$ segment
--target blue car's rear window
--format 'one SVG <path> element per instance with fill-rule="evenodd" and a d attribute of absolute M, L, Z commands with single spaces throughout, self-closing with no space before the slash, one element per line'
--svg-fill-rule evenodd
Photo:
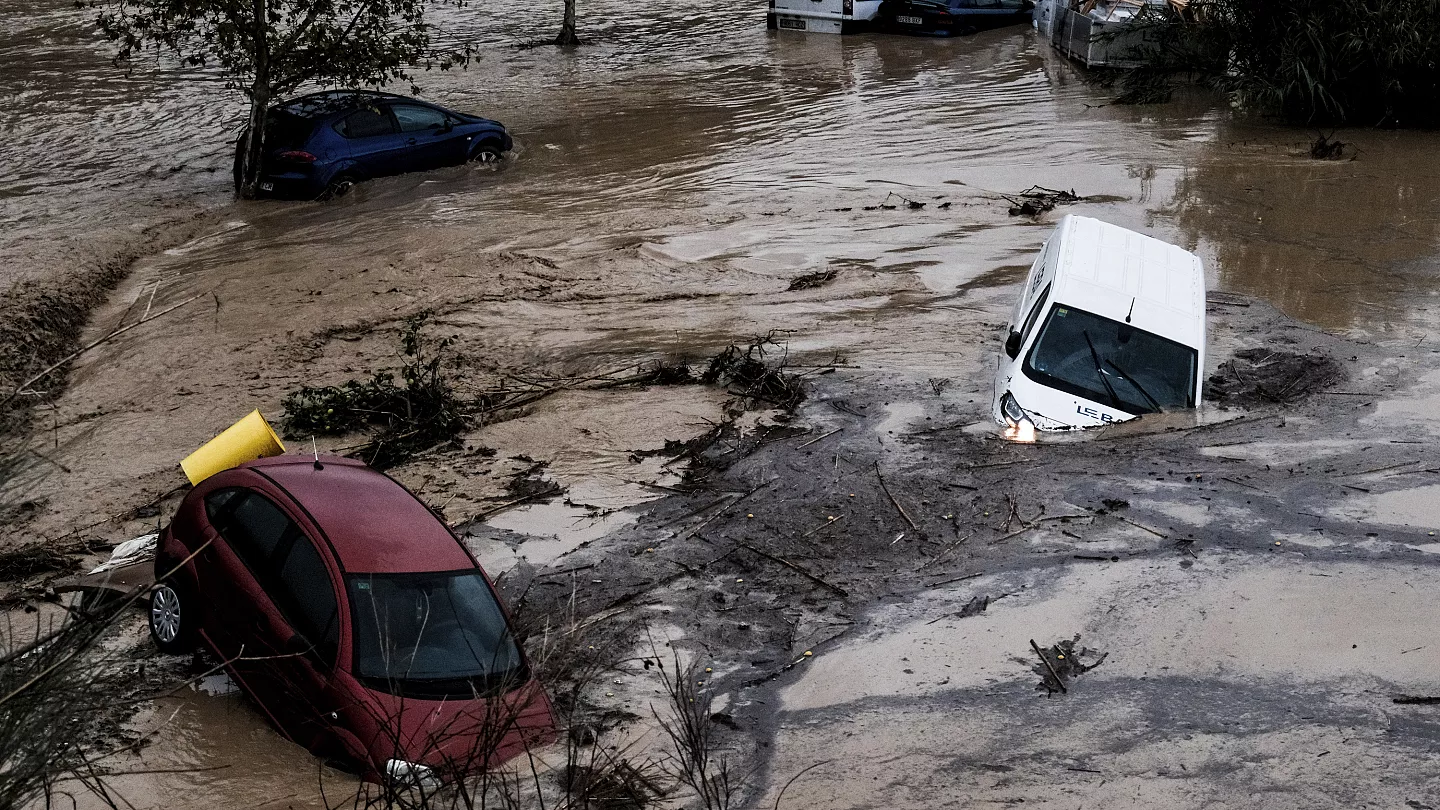
<path fill-rule="evenodd" d="M 267 117 L 266 128 L 266 144 L 276 148 L 298 148 L 304 146 L 312 134 L 316 122 L 312 119 L 304 118 L 282 110 L 272 110 Z"/>

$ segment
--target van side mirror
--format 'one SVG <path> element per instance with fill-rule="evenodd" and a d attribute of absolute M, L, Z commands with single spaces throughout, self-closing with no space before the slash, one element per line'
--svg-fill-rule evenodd
<path fill-rule="evenodd" d="M 1010 358 L 1014 359 L 1020 351 L 1022 339 L 1021 333 L 1011 329 L 1004 345 L 1005 354 Z"/>

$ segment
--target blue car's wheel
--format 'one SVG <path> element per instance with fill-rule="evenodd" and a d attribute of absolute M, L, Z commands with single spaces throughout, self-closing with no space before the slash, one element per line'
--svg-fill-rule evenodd
<path fill-rule="evenodd" d="M 357 181 L 352 175 L 342 173 L 332 179 L 318 198 L 319 201 L 327 201 L 345 196 L 352 191 Z"/>
<path fill-rule="evenodd" d="M 473 151 L 470 157 L 470 161 L 484 165 L 497 165 L 502 159 L 501 145 L 489 140 L 478 145 Z"/>

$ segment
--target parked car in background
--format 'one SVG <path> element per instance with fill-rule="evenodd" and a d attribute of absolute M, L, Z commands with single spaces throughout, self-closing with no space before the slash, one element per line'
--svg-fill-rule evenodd
<path fill-rule="evenodd" d="M 1037 430 L 1050 431 L 1102 426 L 1154 412 L 1193 409 L 1201 402 L 1206 344 L 1205 278 L 1201 259 L 1179 247 L 1099 220 L 1070 215 L 1064 217 L 1033 264 L 1012 318 L 997 373 L 992 411 L 1009 438 L 1031 441 Z"/>
<path fill-rule="evenodd" d="M 302 96 L 274 107 L 267 114 L 265 151 L 262 157 L 259 195 L 295 199 L 326 199 L 346 194 L 356 183 L 378 177 L 462 164 L 468 161 L 494 164 L 514 145 L 502 123 L 399 95 L 365 91 L 334 91 Z M 234 167 L 235 183 L 239 188 L 244 132 L 238 141 Z"/>
<path fill-rule="evenodd" d="M 1031 0 L 884 0 L 876 17 L 876 24 L 882 30 L 898 33 L 938 36 L 961 35 L 1030 21 L 1034 4 Z"/>
<path fill-rule="evenodd" d="M 883 0 L 769 0 L 769 10 L 767 16 L 767 28 L 774 30 L 834 34 L 847 34 L 870 30 Z"/>
<path fill-rule="evenodd" d="M 353 763 L 368 778 L 432 784 L 501 762 L 553 734 L 553 712 L 524 655 L 493 586 L 472 555 L 442 521 L 400 484 L 358 462 L 344 458 L 279 456 L 251 461 L 206 478 L 189 493 L 159 538 L 149 615 L 151 635 L 163 652 L 185 653 L 201 643 L 218 658 L 279 731 L 320 756 Z"/>

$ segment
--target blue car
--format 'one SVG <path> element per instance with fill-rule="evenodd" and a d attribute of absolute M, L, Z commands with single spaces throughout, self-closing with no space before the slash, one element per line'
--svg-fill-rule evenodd
<path fill-rule="evenodd" d="M 470 161 L 495 164 L 512 148 L 512 139 L 501 123 L 395 94 L 363 91 L 332 91 L 299 97 L 272 108 L 267 114 L 266 139 L 258 191 L 260 196 L 296 199 L 328 199 L 346 194 L 356 183 L 377 177 L 461 164 Z M 237 190 L 240 184 L 242 151 L 246 140 L 243 132 L 237 144 L 234 172 Z"/>

